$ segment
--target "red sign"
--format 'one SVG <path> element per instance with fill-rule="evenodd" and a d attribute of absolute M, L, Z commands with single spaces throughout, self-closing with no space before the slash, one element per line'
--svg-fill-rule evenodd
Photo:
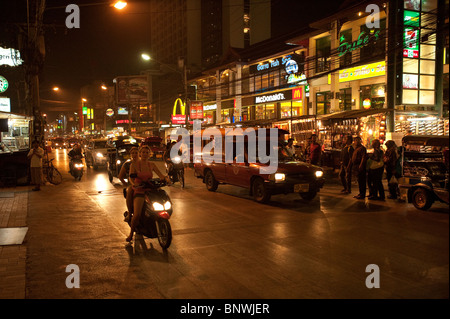
<path fill-rule="evenodd" d="M 303 97 L 303 90 L 300 86 L 300 88 L 293 89 L 292 92 L 292 100 L 296 100 L 304 98 Z"/>
<path fill-rule="evenodd" d="M 186 118 L 186 116 L 184 115 L 180 115 L 176 114 L 178 115 L 172 115 L 172 124 L 185 124 Z"/>
<path fill-rule="evenodd" d="M 192 120 L 197 119 L 203 119 L 203 102 L 201 101 L 191 101 L 190 104 L 190 117 Z"/>
<path fill-rule="evenodd" d="M 116 124 L 126 124 L 131 122 L 133 121 L 127 120 L 116 120 Z"/>

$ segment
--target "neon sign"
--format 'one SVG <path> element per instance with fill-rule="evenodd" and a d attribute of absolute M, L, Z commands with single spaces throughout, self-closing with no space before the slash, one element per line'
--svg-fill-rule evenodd
<path fill-rule="evenodd" d="M 0 47 L 0 65 L 2 65 L 17 66 L 22 64 L 23 60 L 21 59 L 19 50 L 8 48 L 4 48 Z"/>
<path fill-rule="evenodd" d="M 343 42 L 338 48 L 338 55 L 341 56 L 345 55 L 348 52 L 350 52 L 368 45 L 371 41 L 377 41 L 380 37 L 381 30 L 377 30 L 372 33 L 368 34 L 364 31 L 360 33 L 357 40 L 351 43 Z M 341 36 L 341 40 L 344 39 Z"/>

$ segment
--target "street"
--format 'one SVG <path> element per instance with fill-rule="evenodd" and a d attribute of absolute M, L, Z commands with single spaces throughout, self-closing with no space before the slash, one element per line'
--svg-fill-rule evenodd
<path fill-rule="evenodd" d="M 309 203 L 296 194 L 273 196 L 269 204 L 264 205 L 254 202 L 245 189 L 221 184 L 216 192 L 208 192 L 200 179 L 195 178 L 192 169 L 186 170 L 186 189 L 181 189 L 178 183 L 165 188 L 173 202 L 174 212 L 170 220 L 173 232 L 173 243 L 166 252 L 162 250 L 157 240 L 136 237 L 133 246 L 125 246 L 130 227 L 122 220 L 126 208 L 119 179 L 110 184 L 105 168 L 87 168 L 80 182 L 68 174 L 67 150 L 54 150 L 50 155 L 63 176 L 63 182 L 56 186 L 48 184 L 39 192 L 29 192 L 26 273 L 26 298 L 88 299 L 97 298 L 195 299 L 367 299 L 448 298 L 449 230 L 448 205 L 437 203 L 427 212 L 416 210 L 413 205 L 390 200 L 373 202 L 353 199 L 352 195 L 341 195 L 337 179 L 328 178 L 324 187 L 316 198 Z M 67 288 L 68 265 L 79 266 L 80 288 Z M 373 273 L 365 268 L 375 264 L 379 270 L 379 288 L 368 288 L 366 279 Z M 158 160 L 157 165 L 163 171 L 163 163 Z"/>

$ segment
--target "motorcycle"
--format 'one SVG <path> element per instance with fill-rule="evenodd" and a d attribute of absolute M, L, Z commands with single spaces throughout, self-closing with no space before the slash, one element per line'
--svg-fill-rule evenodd
<path fill-rule="evenodd" d="M 152 179 L 143 183 L 142 187 L 146 189 L 143 210 L 141 214 L 139 222 L 136 228 L 136 233 L 144 236 L 148 238 L 158 238 L 159 243 L 162 248 L 166 249 L 170 246 L 172 239 L 172 232 L 169 220 L 173 212 L 171 200 L 167 193 L 160 188 L 167 186 L 167 182 L 164 180 L 156 179 Z M 131 218 L 125 218 L 127 223 L 131 227 Z M 126 199 L 126 191 L 124 191 L 124 196 Z"/>
<path fill-rule="evenodd" d="M 180 182 L 182 188 L 185 188 L 184 165 L 180 156 L 176 156 L 172 159 L 168 158 L 165 163 L 166 171 L 172 183 L 179 182 Z"/>
<path fill-rule="evenodd" d="M 70 173 L 75 179 L 76 180 L 81 180 L 82 175 L 83 177 L 84 165 L 82 161 L 82 157 L 78 156 L 73 157 L 75 158 L 71 158 L 72 166 Z"/>

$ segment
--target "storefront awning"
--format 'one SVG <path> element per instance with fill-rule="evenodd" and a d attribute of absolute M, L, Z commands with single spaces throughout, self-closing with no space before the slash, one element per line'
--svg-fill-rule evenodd
<path fill-rule="evenodd" d="M 322 120 L 330 120 L 334 119 L 338 120 L 351 119 L 355 119 L 372 115 L 386 113 L 391 112 L 394 110 L 382 109 L 369 109 L 367 110 L 354 110 L 339 112 L 334 113 L 330 114 L 322 115 L 317 116 L 317 119 Z"/>

